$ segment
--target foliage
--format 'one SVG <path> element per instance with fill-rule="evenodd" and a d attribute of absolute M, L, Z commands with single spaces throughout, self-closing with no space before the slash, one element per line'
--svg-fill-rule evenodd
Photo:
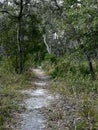
<path fill-rule="evenodd" d="M 74 91 L 78 93 L 83 91 L 90 92 L 88 91 L 93 91 L 97 92 L 98 90 L 97 86 L 98 86 L 97 78 L 96 80 L 92 80 L 91 77 L 90 71 L 89 71 L 87 62 L 85 60 L 77 59 L 79 58 L 76 51 L 76 54 L 74 53 L 70 55 L 71 56 L 66 55 L 61 58 L 61 57 L 56 59 L 54 63 L 53 61 L 52 64 L 50 59 L 47 60 L 46 58 L 44 62 L 43 61 L 44 70 L 46 66 L 47 73 L 48 72 L 52 78 L 57 78 L 62 80 L 63 78 L 64 82 L 66 82 L 69 87 L 69 88 L 72 92 Z M 94 69 L 96 71 L 96 75 L 98 73 L 97 70 L 96 64 L 94 61 L 93 65 L 95 66 Z"/>
<path fill-rule="evenodd" d="M 0 2 L 0 55 L 0 86 L 1 100 L 0 104 L 2 113 L 4 113 L 4 116 L 0 115 L 0 120 L 2 123 L 5 119 L 5 114 L 8 118 L 10 111 L 10 103 L 11 105 L 11 109 L 14 108 L 14 104 L 16 108 L 16 106 L 19 95 L 17 94 L 16 90 L 21 88 L 29 77 L 30 76 L 28 71 L 31 66 L 35 67 L 42 63 L 42 67 L 49 73 L 50 77 L 54 79 L 54 80 L 58 79 L 59 81 L 52 86 L 52 90 L 53 89 L 64 95 L 72 95 L 76 96 L 82 93 L 90 94 L 92 91 L 96 95 L 98 92 L 98 31 L 98 2 L 95 0 L 63 0 L 60 4 L 59 0 L 45 1 L 38 0 L 36 4 L 36 1 L 27 0 L 23 0 L 17 1 L 19 0 L 9 1 L 5 0 Z M 85 129 L 86 125 L 85 116 L 88 116 L 89 113 L 92 113 L 95 118 L 94 111 L 90 105 L 91 102 L 83 100 L 83 108 L 81 112 L 81 116 L 83 117 L 83 121 L 80 121 L 77 125 L 77 129 Z M 19 75 L 14 72 L 18 72 L 20 67 L 22 67 L 20 71 L 24 73 Z M 7 97 L 10 100 L 7 103 Z M 5 107 L 6 105 L 8 109 L 8 112 Z M 92 125 L 92 129 L 96 128 Z M 47 54 L 47 49 L 50 54 Z M 84 107 L 86 103 L 87 107 Z M 12 102 L 15 101 L 15 104 Z"/>

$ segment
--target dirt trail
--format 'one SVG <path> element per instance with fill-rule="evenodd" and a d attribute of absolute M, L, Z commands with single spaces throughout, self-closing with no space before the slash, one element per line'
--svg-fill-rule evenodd
<path fill-rule="evenodd" d="M 43 69 L 39 68 L 37 69 L 33 69 L 33 71 L 35 74 L 35 78 L 34 85 L 36 85 L 36 89 L 35 90 L 33 89 L 27 90 L 23 90 L 22 92 L 25 96 L 25 94 L 31 96 L 23 101 L 25 102 L 23 103 L 26 109 L 27 110 L 23 113 L 21 115 L 22 120 L 20 124 L 21 124 L 21 126 L 20 130 L 46 130 L 45 127 L 45 125 L 47 121 L 44 116 L 40 111 L 43 107 L 47 107 L 46 108 L 51 105 L 51 104 L 56 98 L 55 96 L 51 94 L 47 88 L 49 79 L 49 77 L 45 75 L 45 73 L 41 70 Z"/>
<path fill-rule="evenodd" d="M 37 68 L 39 69 L 35 69 L 31 70 L 35 73 L 35 78 L 33 79 L 32 80 L 34 86 L 36 86 L 34 90 L 34 88 L 27 90 L 20 91 L 24 94 L 24 97 L 26 97 L 26 95 L 30 95 L 28 97 L 24 99 L 24 103 L 22 104 L 26 109 L 26 110 L 20 114 L 20 117 L 22 121 L 18 122 L 19 124 L 17 125 L 21 127 L 17 129 L 16 128 L 12 130 L 74 130 L 72 129 L 76 130 L 77 124 L 82 122 L 84 120 L 84 116 L 83 119 L 80 115 L 82 110 L 81 101 L 82 103 L 84 99 L 83 97 L 79 97 L 79 95 L 63 95 L 63 96 L 59 94 L 53 94 L 54 91 L 51 91 L 51 87 L 50 85 L 58 84 L 58 85 L 60 88 L 59 83 L 57 80 L 56 82 L 49 80 L 49 77 L 45 74 L 41 68 Z M 64 86 L 64 83 L 60 82 L 60 86 L 62 83 Z M 91 122 L 87 122 L 88 124 Z M 85 127 L 88 128 L 88 127 L 89 126 Z"/>

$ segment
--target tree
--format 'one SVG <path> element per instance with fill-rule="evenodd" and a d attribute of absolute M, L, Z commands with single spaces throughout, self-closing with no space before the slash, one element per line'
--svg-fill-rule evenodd
<path fill-rule="evenodd" d="M 98 43 L 97 34 L 97 29 L 98 25 L 97 24 L 95 25 L 97 18 L 97 2 L 94 0 L 93 1 L 91 0 L 77 1 L 79 0 L 67 0 L 69 1 L 64 1 L 64 10 L 66 18 L 65 21 L 66 21 L 65 25 L 65 29 L 69 40 L 74 42 L 73 43 L 76 51 L 76 47 L 81 53 L 88 63 L 89 70 L 92 77 L 93 78 L 95 74 L 94 75 L 94 71 L 92 63 L 92 59 L 94 59 L 96 54 L 97 54 L 96 49 L 97 51 L 97 41 Z"/>
<path fill-rule="evenodd" d="M 16 58 L 15 59 L 15 69 L 17 72 L 18 73 L 22 73 L 24 65 L 26 59 L 26 55 L 30 54 L 32 49 L 32 54 L 35 49 L 35 45 L 35 44 L 39 44 L 40 41 L 42 44 L 41 35 L 41 31 L 39 27 L 40 21 L 38 16 L 37 18 L 37 13 L 34 9 L 33 11 L 32 9 L 35 4 L 29 0 L 24 0 L 26 1 L 21 0 L 17 0 L 11 1 L 11 0 L 8 2 L 7 0 L 2 3 L 2 7 L 0 11 L 3 15 L 5 19 L 5 16 L 8 20 L 7 21 L 8 25 L 9 23 L 13 23 L 11 26 L 7 25 L 5 29 L 5 31 L 7 27 L 8 29 L 7 31 L 9 31 L 8 34 L 10 31 L 10 36 L 8 37 L 12 37 L 9 41 L 9 43 L 6 38 L 7 37 L 4 37 L 6 42 L 7 43 L 5 48 L 9 46 L 10 46 L 10 51 L 13 52 L 14 52 Z M 11 27 L 13 28 L 9 28 L 9 27 L 13 26 Z M 13 45 L 11 44 L 14 43 Z M 10 54 L 12 55 L 11 52 Z M 34 45 L 32 45 L 33 43 Z"/>

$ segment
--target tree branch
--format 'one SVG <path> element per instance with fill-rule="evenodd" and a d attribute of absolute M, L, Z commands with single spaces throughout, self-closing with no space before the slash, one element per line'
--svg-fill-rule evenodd
<path fill-rule="evenodd" d="M 5 10 L 1 10 L 0 13 L 5 13 L 14 18 L 17 18 L 17 16 L 13 15 L 9 12 Z"/>

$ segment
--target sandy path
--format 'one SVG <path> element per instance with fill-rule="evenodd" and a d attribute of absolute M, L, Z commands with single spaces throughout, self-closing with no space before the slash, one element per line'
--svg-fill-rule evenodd
<path fill-rule="evenodd" d="M 26 109 L 25 113 L 22 113 L 21 116 L 22 120 L 21 124 L 21 128 L 19 129 L 24 130 L 46 130 L 45 127 L 45 125 L 47 121 L 44 116 L 45 115 L 41 114 L 40 109 L 44 107 L 46 107 L 46 108 L 51 105 L 52 102 L 54 102 L 55 98 L 49 91 L 47 88 L 49 77 L 45 75 L 45 74 L 41 68 L 37 68 L 39 69 L 33 69 L 34 74 L 35 72 L 35 78 L 36 76 L 34 83 L 36 85 L 36 89 L 35 90 L 33 89 L 27 90 L 23 90 L 22 93 L 25 94 L 29 95 L 30 97 L 24 100 L 24 103 L 23 103 Z"/>

